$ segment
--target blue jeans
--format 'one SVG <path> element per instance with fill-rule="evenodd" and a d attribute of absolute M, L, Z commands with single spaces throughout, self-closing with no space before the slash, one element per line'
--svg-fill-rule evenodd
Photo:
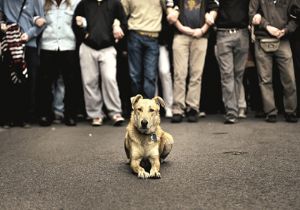
<path fill-rule="evenodd" d="M 158 61 L 159 51 L 159 47 L 158 40 L 154 38 L 149 37 L 140 35 L 134 31 L 130 31 L 128 38 L 128 46 L 129 68 L 129 72 L 131 79 L 131 85 L 132 95 L 141 94 L 146 98 L 153 98 L 155 95 L 156 80 L 157 72 Z"/>

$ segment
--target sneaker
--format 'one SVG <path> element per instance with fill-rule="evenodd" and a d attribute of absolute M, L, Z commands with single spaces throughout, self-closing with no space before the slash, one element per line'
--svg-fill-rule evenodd
<path fill-rule="evenodd" d="M 206 113 L 204 111 L 200 111 L 199 114 L 200 119 L 201 118 L 205 118 L 206 117 Z"/>
<path fill-rule="evenodd" d="M 267 115 L 265 120 L 266 122 L 273 123 L 277 122 L 277 115 L 273 114 L 269 115 Z"/>
<path fill-rule="evenodd" d="M 168 118 L 172 118 L 173 114 L 172 115 L 172 110 L 169 108 L 165 108 L 165 117 Z"/>
<path fill-rule="evenodd" d="M 97 118 L 95 118 L 93 119 L 91 124 L 93 125 L 91 126 L 101 126 L 103 123 L 103 119 L 99 117 Z"/>
<path fill-rule="evenodd" d="M 4 123 L 2 126 L 3 129 L 9 129 L 10 128 L 10 124 L 8 123 Z"/>
<path fill-rule="evenodd" d="M 25 128 L 26 129 L 31 128 L 31 124 L 29 122 L 25 121 L 21 123 L 21 127 Z"/>
<path fill-rule="evenodd" d="M 63 121 L 63 116 L 59 115 L 55 115 L 53 122 L 55 124 L 61 124 Z"/>
<path fill-rule="evenodd" d="M 199 118 L 198 113 L 196 110 L 192 109 L 190 109 L 187 113 L 187 118 L 188 122 L 197 122 Z"/>
<path fill-rule="evenodd" d="M 72 117 L 66 117 L 64 121 L 65 125 L 70 126 L 76 126 L 77 122 L 76 124 L 76 119 Z"/>
<path fill-rule="evenodd" d="M 174 123 L 178 123 L 182 122 L 183 118 L 184 117 L 180 114 L 173 114 L 172 119 L 171 117 L 171 122 Z"/>
<path fill-rule="evenodd" d="M 299 122 L 298 121 L 297 115 L 293 113 L 289 113 L 285 115 L 286 122 L 295 123 Z"/>
<path fill-rule="evenodd" d="M 43 118 L 42 116 L 39 120 L 39 125 L 44 127 L 49 126 L 50 126 L 52 122 L 51 121 L 48 117 L 43 116 Z"/>
<path fill-rule="evenodd" d="M 246 108 L 240 108 L 238 114 L 238 118 L 245 119 L 247 117 L 246 112 Z"/>
<path fill-rule="evenodd" d="M 116 126 L 121 126 L 125 120 L 121 115 L 122 114 L 116 114 L 112 117 L 113 125 Z"/>
<path fill-rule="evenodd" d="M 236 116 L 235 116 L 232 114 L 226 114 L 224 124 L 232 124 L 236 123 Z"/>

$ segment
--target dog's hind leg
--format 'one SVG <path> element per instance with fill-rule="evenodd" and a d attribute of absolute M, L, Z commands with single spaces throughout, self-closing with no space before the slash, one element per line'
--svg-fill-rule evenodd
<path fill-rule="evenodd" d="M 168 156 L 172 149 L 174 142 L 173 138 L 170 134 L 166 133 L 164 133 L 164 134 L 161 138 L 160 149 L 159 147 L 160 153 L 160 158 L 163 160 Z"/>
<path fill-rule="evenodd" d="M 124 143 L 124 147 L 127 158 L 130 159 L 130 153 L 128 140 L 128 136 L 127 133 L 125 139 Z"/>

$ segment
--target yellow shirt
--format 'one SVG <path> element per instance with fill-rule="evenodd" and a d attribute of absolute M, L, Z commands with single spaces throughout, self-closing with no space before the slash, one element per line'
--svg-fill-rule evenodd
<path fill-rule="evenodd" d="M 121 0 L 122 3 L 125 11 L 128 17 L 128 29 L 131 30 L 139 31 L 152 32 L 160 32 L 161 28 L 162 11 L 162 7 L 161 0 Z"/>

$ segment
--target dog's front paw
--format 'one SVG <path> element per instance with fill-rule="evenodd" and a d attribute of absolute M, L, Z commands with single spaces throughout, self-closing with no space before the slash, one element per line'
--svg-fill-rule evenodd
<path fill-rule="evenodd" d="M 145 179 L 149 178 L 150 176 L 151 175 L 147 172 L 143 170 L 144 171 L 139 171 L 138 174 L 138 178 Z"/>
<path fill-rule="evenodd" d="M 161 178 L 161 175 L 159 171 L 151 169 L 150 172 L 150 177 L 153 178 L 157 178 L 157 179 Z"/>

